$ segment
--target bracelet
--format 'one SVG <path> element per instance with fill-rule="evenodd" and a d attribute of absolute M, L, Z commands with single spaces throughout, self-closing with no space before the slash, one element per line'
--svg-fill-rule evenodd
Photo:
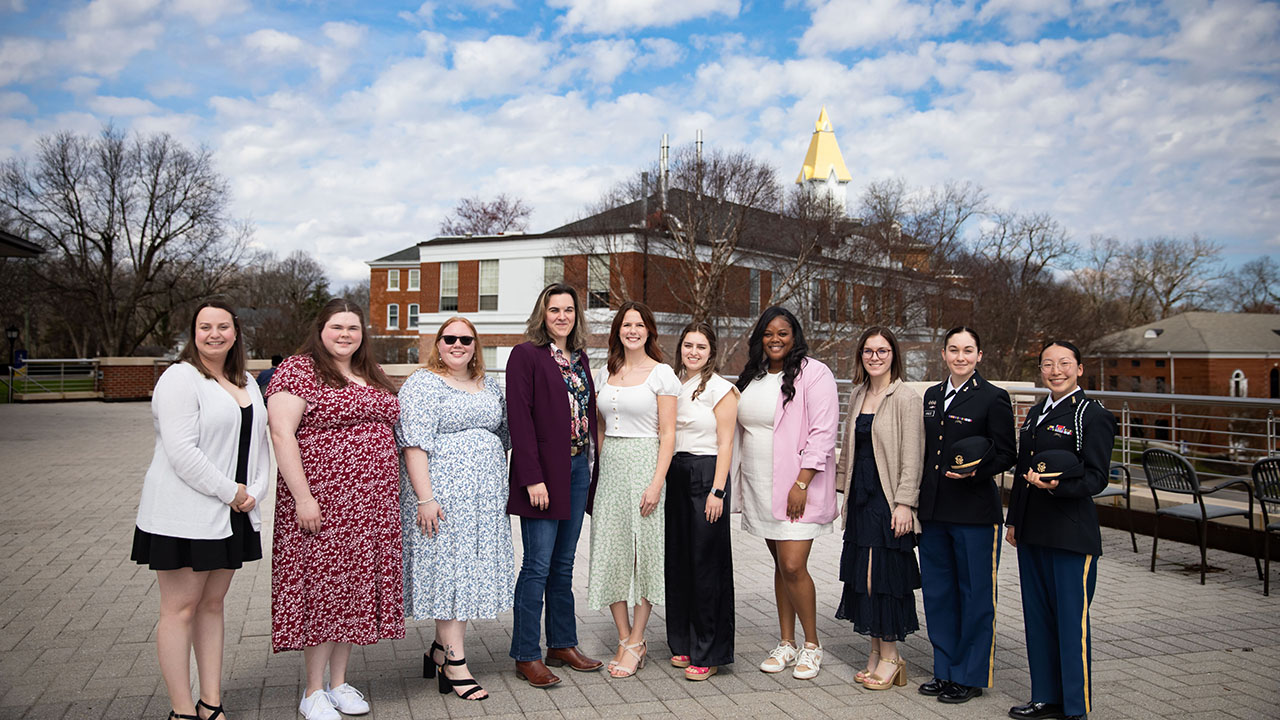
<path fill-rule="evenodd" d="M 417 505 L 420 506 L 431 502 L 435 502 L 434 496 L 425 500 L 421 500 L 417 501 Z"/>

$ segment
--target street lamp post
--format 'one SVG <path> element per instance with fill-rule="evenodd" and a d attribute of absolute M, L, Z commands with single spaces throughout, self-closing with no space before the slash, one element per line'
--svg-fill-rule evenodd
<path fill-rule="evenodd" d="M 5 336 L 9 344 L 8 365 L 12 367 L 14 360 L 14 350 L 16 341 L 19 335 L 19 330 L 16 326 L 10 325 L 5 330 Z"/>

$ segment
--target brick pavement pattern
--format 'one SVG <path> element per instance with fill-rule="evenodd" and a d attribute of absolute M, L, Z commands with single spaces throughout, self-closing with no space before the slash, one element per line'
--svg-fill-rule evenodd
<path fill-rule="evenodd" d="M 128 561 L 138 494 L 154 441 L 147 403 L 0 405 L 0 544 L 0 718 L 133 719 L 166 717 L 169 707 L 153 649 L 159 600 L 154 573 Z M 372 702 L 371 720 L 477 717 L 581 718 L 679 717 L 684 718 L 995 718 L 1029 698 L 1015 552 L 1005 546 L 1000 567 L 996 687 L 963 706 L 947 706 L 917 694 L 914 687 L 929 676 L 931 650 L 924 632 L 912 636 L 902 645 L 910 678 L 908 688 L 871 693 L 852 681 L 869 644 L 834 616 L 838 596 L 839 534 L 816 541 L 810 567 L 819 591 L 819 623 L 827 658 L 820 677 L 810 682 L 758 672 L 756 665 L 776 642 L 771 566 L 763 542 L 734 529 L 738 662 L 707 682 L 690 683 L 666 663 L 663 608 L 657 607 L 648 632 L 653 662 L 632 679 L 615 680 L 599 673 L 560 673 L 566 682 L 549 690 L 533 689 L 515 677 L 508 655 L 510 616 L 471 625 L 467 650 L 471 668 L 493 697 L 479 704 L 437 694 L 434 682 L 420 679 L 421 655 L 432 637 L 432 625 L 411 622 L 407 639 L 355 649 L 348 677 Z M 1196 547 L 1163 541 L 1156 574 L 1147 572 L 1149 544 L 1132 554 L 1127 533 L 1106 529 L 1093 614 L 1094 718 L 1280 718 L 1280 596 L 1264 598 L 1250 559 L 1214 551 L 1209 558 L 1223 570 L 1212 574 L 1203 588 L 1183 567 L 1199 559 Z M 227 597 L 224 703 L 232 720 L 294 719 L 303 683 L 300 653 L 270 653 L 270 567 L 266 559 L 237 573 Z M 584 527 L 575 585 L 583 650 L 596 657 L 608 657 L 616 637 L 608 614 L 585 610 L 587 534 Z M 271 499 L 264 503 L 264 543 L 270 542 Z"/>

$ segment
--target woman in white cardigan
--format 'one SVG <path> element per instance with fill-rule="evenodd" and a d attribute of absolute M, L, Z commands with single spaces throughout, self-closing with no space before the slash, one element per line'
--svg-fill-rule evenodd
<path fill-rule="evenodd" d="M 162 374 L 153 391 L 152 411 L 156 433 L 155 454 L 144 480 L 133 542 L 132 560 L 156 570 L 161 597 L 157 642 L 159 662 L 173 708 L 168 717 L 186 720 L 211 720 L 222 717 L 220 693 L 224 627 L 223 600 L 236 568 L 262 557 L 258 501 L 268 488 L 270 465 L 265 406 L 259 388 L 246 373 L 247 360 L 240 338 L 240 325 L 229 305 L 211 300 L 198 307 L 191 324 L 191 338 L 177 362 Z M 193 704 L 189 681 L 189 658 L 194 647 L 199 681 L 199 700 Z"/>

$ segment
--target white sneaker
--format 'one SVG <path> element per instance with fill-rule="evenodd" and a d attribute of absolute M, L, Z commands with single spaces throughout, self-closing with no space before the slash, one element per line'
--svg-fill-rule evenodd
<path fill-rule="evenodd" d="M 334 707 L 327 692 L 319 689 L 311 695 L 303 698 L 299 707 L 299 712 L 308 720 L 341 720 L 341 716 Z"/>
<path fill-rule="evenodd" d="M 362 693 L 347 683 L 345 683 L 327 691 L 331 702 L 342 714 L 351 715 L 362 715 L 370 712 L 370 706 Z"/>
<path fill-rule="evenodd" d="M 786 642 L 780 642 L 770 653 L 768 657 L 759 666 L 760 670 L 767 673 L 775 673 L 782 672 L 786 667 L 795 663 L 798 656 L 798 652 L 794 645 Z"/>
<path fill-rule="evenodd" d="M 797 679 L 811 679 L 815 677 L 819 674 L 820 666 L 824 655 L 823 650 L 820 646 L 811 648 L 806 645 L 799 653 L 795 668 L 793 672 L 793 677 Z"/>

